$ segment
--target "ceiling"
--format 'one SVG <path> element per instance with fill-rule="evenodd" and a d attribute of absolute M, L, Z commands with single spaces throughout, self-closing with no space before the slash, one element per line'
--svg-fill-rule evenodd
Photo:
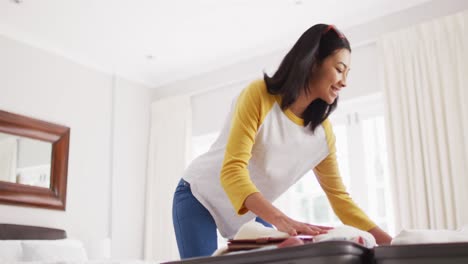
<path fill-rule="evenodd" d="M 0 34 L 58 54 L 99 70 L 110 73 L 115 73 L 125 78 L 145 84 L 153 88 L 178 80 L 184 79 L 253 57 L 269 53 L 292 45 L 302 32 L 315 23 L 332 23 L 343 29 L 351 27 L 379 17 L 421 4 L 429 0 L 243 0 L 172 0 L 168 1 L 156 0 L 0 0 Z"/>

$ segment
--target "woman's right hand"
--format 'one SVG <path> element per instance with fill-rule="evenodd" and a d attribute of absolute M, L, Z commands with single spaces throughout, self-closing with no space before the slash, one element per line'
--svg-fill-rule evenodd
<path fill-rule="evenodd" d="M 292 236 L 301 235 L 318 235 L 327 233 L 329 229 L 330 231 L 333 227 L 314 225 L 297 221 L 290 218 L 284 215 L 277 218 L 272 224 L 280 231 L 285 232 Z"/>
<path fill-rule="evenodd" d="M 332 227 L 313 225 L 293 220 L 283 213 L 269 202 L 269 201 L 265 199 L 261 193 L 257 192 L 248 196 L 245 201 L 244 204 L 247 208 L 255 214 L 276 227 L 280 231 L 285 232 L 292 236 L 299 235 L 313 235 L 311 236 L 327 233 L 328 230 L 333 229 Z"/>

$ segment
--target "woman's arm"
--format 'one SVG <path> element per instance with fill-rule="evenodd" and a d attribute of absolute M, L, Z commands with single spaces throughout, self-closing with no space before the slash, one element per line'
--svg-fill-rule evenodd
<path fill-rule="evenodd" d="M 241 216 L 249 211 L 244 205 L 245 200 L 251 193 L 260 192 L 251 180 L 248 168 L 248 164 L 252 154 L 252 150 L 257 132 L 258 128 L 263 121 L 265 114 L 269 109 L 269 105 L 265 102 L 265 96 L 266 88 L 261 86 L 258 82 L 254 82 L 245 89 L 242 92 L 237 99 L 235 106 L 232 112 L 231 126 L 225 152 L 223 163 L 220 174 L 220 182 L 233 206 L 235 211 Z"/>
<path fill-rule="evenodd" d="M 365 231 L 372 230 L 377 226 L 359 207 L 352 199 L 347 191 L 340 175 L 336 154 L 335 144 L 336 140 L 329 120 L 327 119 L 321 124 L 324 128 L 329 149 L 329 153 L 327 157 L 318 164 L 314 169 L 317 178 L 322 188 L 325 192 L 335 213 L 344 224 L 352 226 Z M 379 240 L 385 237 L 379 235 Z M 382 233 L 376 230 L 376 234 L 380 234 Z M 388 236 L 387 239 L 383 239 L 382 241 L 388 240 Z M 379 227 L 377 230 L 381 230 Z"/>
<path fill-rule="evenodd" d="M 326 233 L 331 227 L 318 226 L 300 222 L 293 220 L 283 213 L 270 202 L 264 198 L 262 194 L 257 192 L 248 196 L 245 201 L 244 204 L 245 207 L 256 215 L 275 226 L 279 231 L 285 232 L 292 236 L 300 234 L 311 235 L 316 235 Z"/>

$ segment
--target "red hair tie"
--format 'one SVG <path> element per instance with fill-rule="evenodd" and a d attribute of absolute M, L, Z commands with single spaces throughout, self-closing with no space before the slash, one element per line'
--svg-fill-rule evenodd
<path fill-rule="evenodd" d="M 332 29 L 334 30 L 339 37 L 339 38 L 344 39 L 346 38 L 343 33 L 338 30 L 334 25 L 330 24 L 324 31 L 323 34 L 325 34 L 331 30 Z"/>

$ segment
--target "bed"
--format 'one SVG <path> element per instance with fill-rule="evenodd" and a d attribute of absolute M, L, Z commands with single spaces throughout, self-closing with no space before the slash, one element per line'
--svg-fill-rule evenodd
<path fill-rule="evenodd" d="M 54 264 L 82 263 L 97 264 L 154 264 L 157 262 L 150 262 L 139 260 L 92 259 L 89 259 L 82 242 L 78 240 L 68 238 L 65 230 L 51 228 L 11 224 L 0 224 L 0 263 L 27 263 L 31 264 L 35 263 Z"/>

